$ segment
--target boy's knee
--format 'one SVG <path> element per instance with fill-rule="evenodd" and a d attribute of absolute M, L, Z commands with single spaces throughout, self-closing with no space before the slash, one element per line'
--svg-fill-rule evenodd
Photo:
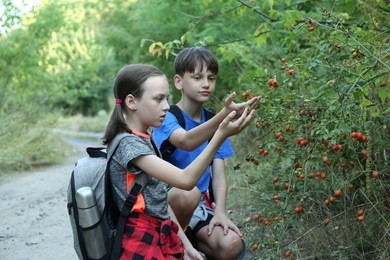
<path fill-rule="evenodd" d="M 189 205 L 198 205 L 201 197 L 201 193 L 196 187 L 190 191 L 180 190 L 182 189 L 173 188 L 170 190 L 168 194 L 168 198 L 170 202 L 178 202 L 184 205 L 184 206 Z"/>
<path fill-rule="evenodd" d="M 227 235 L 229 236 L 225 236 L 218 242 L 219 249 L 218 251 L 220 255 L 218 258 L 221 259 L 237 259 L 243 249 L 243 244 L 241 239 L 238 235 L 232 236 Z"/>
<path fill-rule="evenodd" d="M 223 252 L 228 256 L 236 256 L 238 257 L 243 249 L 241 238 L 238 236 L 236 236 L 236 237 L 228 239 L 222 241 L 221 246 L 221 252 Z"/>
<path fill-rule="evenodd" d="M 186 215 L 192 215 L 195 210 L 197 207 L 200 201 L 201 196 L 200 191 L 196 188 L 190 191 L 185 191 L 180 189 L 174 188 L 172 188 L 169 192 L 168 197 L 168 201 L 177 216 L 178 217 L 182 216 L 186 216 L 185 218 L 190 217 Z"/>

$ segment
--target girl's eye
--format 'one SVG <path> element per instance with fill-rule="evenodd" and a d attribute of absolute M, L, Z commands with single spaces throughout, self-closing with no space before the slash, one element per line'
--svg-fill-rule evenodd
<path fill-rule="evenodd" d="M 169 101 L 169 96 L 162 96 L 155 99 L 159 102 L 168 101 Z"/>

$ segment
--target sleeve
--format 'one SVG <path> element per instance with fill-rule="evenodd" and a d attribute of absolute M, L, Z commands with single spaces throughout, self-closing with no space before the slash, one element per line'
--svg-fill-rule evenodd
<path fill-rule="evenodd" d="M 235 154 L 230 142 L 229 138 L 228 137 L 220 147 L 214 157 L 214 158 L 219 159 L 225 159 L 231 157 L 233 157 Z"/>
<path fill-rule="evenodd" d="M 160 127 L 158 128 L 154 128 L 152 132 L 152 136 L 155 143 L 160 150 L 162 144 L 165 140 L 169 139 L 170 135 L 178 128 L 182 128 L 179 124 L 177 119 L 172 113 L 168 112 L 164 121 Z"/>
<path fill-rule="evenodd" d="M 129 169 L 129 162 L 135 158 L 144 155 L 154 155 L 155 153 L 153 149 L 148 144 L 148 143 L 140 139 L 141 137 L 136 136 L 132 135 L 124 138 L 120 143 L 114 155 L 113 159 L 115 159 L 122 167 L 135 174 L 138 174 L 142 170 L 133 168 Z"/>

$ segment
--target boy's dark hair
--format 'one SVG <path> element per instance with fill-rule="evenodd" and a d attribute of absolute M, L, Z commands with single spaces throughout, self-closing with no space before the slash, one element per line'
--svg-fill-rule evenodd
<path fill-rule="evenodd" d="M 114 94 L 115 98 L 121 100 L 121 103 L 117 103 L 113 111 L 104 135 L 103 140 L 103 144 L 108 144 L 118 133 L 129 131 L 125 119 L 123 115 L 122 110 L 125 106 L 125 100 L 128 95 L 131 94 L 135 97 L 138 98 L 142 96 L 144 92 L 143 83 L 149 78 L 155 76 L 166 76 L 161 70 L 154 66 L 149 64 L 131 64 L 123 67 L 118 73 L 116 77 L 113 89 Z"/>
<path fill-rule="evenodd" d="M 174 63 L 175 73 L 181 76 L 183 76 L 185 72 L 191 73 L 195 72 L 196 66 L 199 65 L 201 70 L 203 69 L 203 65 L 206 65 L 208 70 L 217 75 L 218 73 L 218 62 L 216 58 L 211 51 L 204 47 L 200 46 L 194 46 L 196 47 L 185 48 L 180 51 L 175 59 Z"/>

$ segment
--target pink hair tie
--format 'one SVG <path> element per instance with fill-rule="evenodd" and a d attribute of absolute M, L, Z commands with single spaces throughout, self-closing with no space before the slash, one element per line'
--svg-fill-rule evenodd
<path fill-rule="evenodd" d="M 116 104 L 122 104 L 122 100 L 120 99 L 116 99 Z"/>

